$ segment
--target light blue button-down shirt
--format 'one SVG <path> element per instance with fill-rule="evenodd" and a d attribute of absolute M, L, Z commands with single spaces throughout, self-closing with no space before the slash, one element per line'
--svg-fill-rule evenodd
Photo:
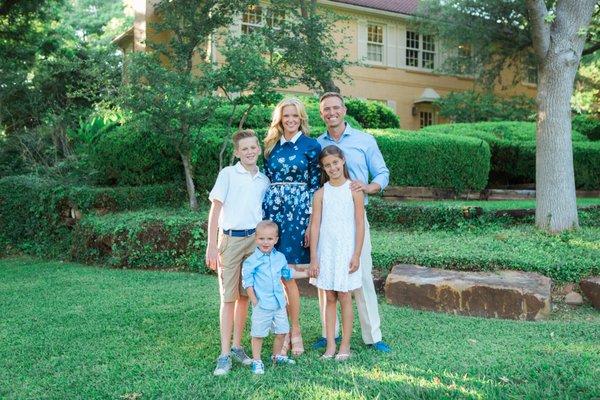
<path fill-rule="evenodd" d="M 336 145 L 343 151 L 351 180 L 358 180 L 367 184 L 371 183 L 375 183 L 379 184 L 382 190 L 389 184 L 389 172 L 375 139 L 372 135 L 353 128 L 346 122 L 346 128 L 337 142 L 326 132 L 318 137 L 318 141 L 322 148 L 331 145 Z M 369 202 L 367 196 L 365 196 L 365 203 Z"/>
<path fill-rule="evenodd" d="M 282 253 L 274 249 L 268 254 L 262 252 L 257 247 L 252 255 L 251 255 L 244 261 L 242 269 L 242 283 L 244 288 L 253 287 L 256 296 L 258 300 L 258 306 L 267 310 L 276 310 L 286 306 L 286 302 L 281 277 L 289 281 L 292 277 L 292 272 L 288 265 L 286 258 Z"/>

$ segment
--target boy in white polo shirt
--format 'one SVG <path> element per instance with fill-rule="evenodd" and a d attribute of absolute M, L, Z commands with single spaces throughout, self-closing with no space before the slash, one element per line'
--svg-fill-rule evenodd
<path fill-rule="evenodd" d="M 224 168 L 219 174 L 209 197 L 212 203 L 208 220 L 208 240 L 205 260 L 208 267 L 218 272 L 220 297 L 220 326 L 221 350 L 213 375 L 223 375 L 228 373 L 231 368 L 232 358 L 244 365 L 249 365 L 253 362 L 240 345 L 248 311 L 248 297 L 241 285 L 241 270 L 243 261 L 255 251 L 255 227 L 262 219 L 262 201 L 269 184 L 268 178 L 260 172 L 256 164 L 260 150 L 258 138 L 253 130 L 241 130 L 233 136 L 234 154 L 240 161 L 235 165 Z"/>

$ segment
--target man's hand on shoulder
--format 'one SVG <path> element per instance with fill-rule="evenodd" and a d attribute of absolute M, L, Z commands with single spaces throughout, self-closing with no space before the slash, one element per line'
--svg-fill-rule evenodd
<path fill-rule="evenodd" d="M 351 182 L 350 187 L 352 191 L 361 191 L 365 193 L 367 193 L 367 184 L 366 184 L 363 182 L 358 180 L 354 180 L 352 181 Z"/>

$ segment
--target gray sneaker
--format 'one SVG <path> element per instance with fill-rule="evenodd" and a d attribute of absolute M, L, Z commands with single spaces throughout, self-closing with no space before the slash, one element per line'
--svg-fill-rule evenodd
<path fill-rule="evenodd" d="M 232 359 L 246 366 L 252 365 L 252 359 L 247 355 L 242 347 L 238 348 L 236 348 L 232 347 L 231 350 L 230 354 Z"/>
<path fill-rule="evenodd" d="M 224 356 L 220 356 L 217 360 L 217 365 L 213 373 L 214 376 L 220 376 L 224 375 L 228 373 L 232 366 L 231 357 L 228 355 Z"/>

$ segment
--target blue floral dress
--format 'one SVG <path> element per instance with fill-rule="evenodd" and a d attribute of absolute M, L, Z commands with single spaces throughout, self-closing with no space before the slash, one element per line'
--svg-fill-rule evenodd
<path fill-rule="evenodd" d="M 321 148 L 318 141 L 303 134 L 294 143 L 290 141 L 282 144 L 278 141 L 264 164 L 265 173 L 272 183 L 264 196 L 263 207 L 266 219 L 271 219 L 279 225 L 279 239 L 276 248 L 283 253 L 290 264 L 306 264 L 310 262 L 310 251 L 304 247 L 304 235 L 309 222 L 313 195 L 320 185 L 320 171 L 318 158 Z"/>

